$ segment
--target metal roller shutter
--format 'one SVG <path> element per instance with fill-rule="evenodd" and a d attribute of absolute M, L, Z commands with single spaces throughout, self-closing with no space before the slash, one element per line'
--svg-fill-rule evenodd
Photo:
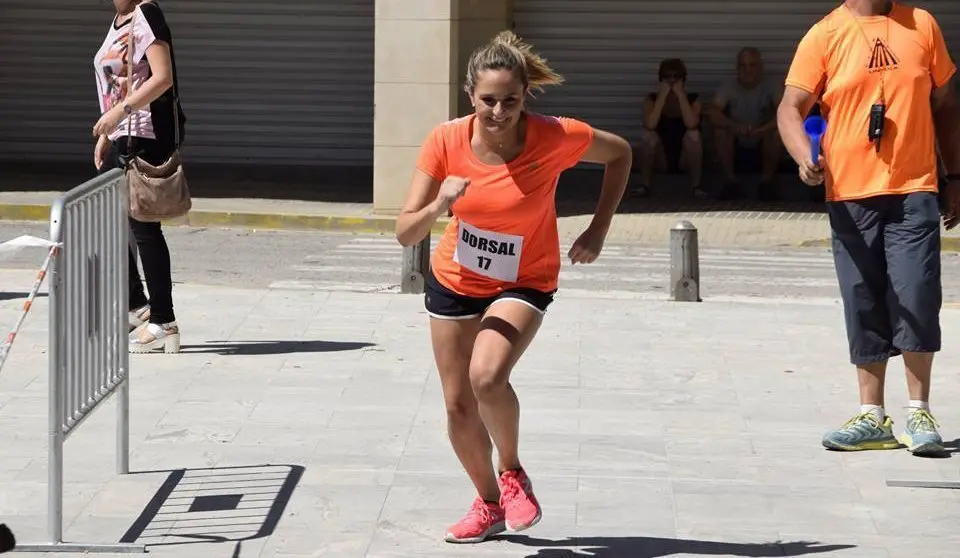
<path fill-rule="evenodd" d="M 532 104 L 535 110 L 582 119 L 635 141 L 641 127 L 642 96 L 655 90 L 658 65 L 663 58 L 678 57 L 686 61 L 689 77 L 689 90 L 709 99 L 721 81 L 735 75 L 735 54 L 742 46 L 751 45 L 762 50 L 768 76 L 783 81 L 797 43 L 810 26 L 838 5 L 838 0 L 733 0 L 514 0 L 515 31 L 534 45 L 567 80 L 563 86 L 547 90 Z M 960 48 L 960 0 L 929 0 L 910 3 L 930 9 L 937 18 L 951 48 Z"/>
<path fill-rule="evenodd" d="M 374 0 L 159 0 L 174 34 L 182 100 L 188 120 L 187 156 L 193 162 L 370 166 L 373 160 Z M 1 160 L 85 161 L 91 158 L 92 140 L 89 131 L 98 117 L 92 59 L 109 25 L 112 8 L 109 2 L 71 2 L 69 8 L 61 0 L 3 0 L 0 4 L 0 150 Z"/>

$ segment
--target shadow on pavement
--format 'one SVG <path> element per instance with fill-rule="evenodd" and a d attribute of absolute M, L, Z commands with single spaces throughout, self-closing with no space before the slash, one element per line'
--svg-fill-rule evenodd
<path fill-rule="evenodd" d="M 240 556 L 242 542 L 268 537 L 273 534 L 305 470 L 302 465 L 259 465 L 245 466 L 170 470 L 166 480 L 142 512 L 121 539 L 122 543 L 138 543 L 154 547 L 205 543 L 234 543 L 233 556 Z M 157 473 L 162 471 L 139 471 L 135 474 Z"/>
<path fill-rule="evenodd" d="M 19 299 L 25 299 L 29 296 L 29 292 L 0 292 L 0 301 L 14 300 Z M 36 296 L 38 298 L 44 298 L 48 296 L 48 294 L 44 292 L 38 292 Z"/>
<path fill-rule="evenodd" d="M 16 539 L 12 531 L 4 524 L 0 524 L 0 553 L 4 553 L 13 550 L 16 545 Z"/>
<path fill-rule="evenodd" d="M 526 546 L 543 547 L 535 554 L 531 554 L 526 558 L 658 558 L 678 555 L 731 556 L 764 558 L 828 553 L 856 547 L 855 545 L 841 544 L 827 545 L 815 542 L 732 543 L 651 537 L 580 537 L 564 540 L 537 539 L 524 536 L 504 536 L 502 540 Z"/>
<path fill-rule="evenodd" d="M 960 453 L 960 439 L 956 439 L 949 441 L 944 441 L 943 446 L 943 451 L 936 453 L 930 453 L 922 455 L 921 457 L 927 459 L 950 459 L 955 454 Z M 901 442 L 900 447 L 903 448 L 907 448 Z"/>
<path fill-rule="evenodd" d="M 227 356 L 234 355 L 244 356 L 288 354 L 295 353 L 322 353 L 327 352 L 350 351 L 374 346 L 374 343 L 358 342 L 314 341 L 247 341 L 225 342 L 216 341 L 201 345 L 181 345 L 181 353 L 214 353 Z"/>
<path fill-rule="evenodd" d="M 960 453 L 960 439 L 955 439 L 950 441 L 945 441 L 944 444 L 945 452 L 944 457 L 950 457 L 954 454 Z"/>

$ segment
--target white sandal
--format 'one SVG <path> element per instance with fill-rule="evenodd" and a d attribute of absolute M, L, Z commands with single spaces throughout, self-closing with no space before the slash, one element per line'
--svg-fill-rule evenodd
<path fill-rule="evenodd" d="M 154 352 L 162 348 L 165 354 L 180 353 L 180 334 L 176 321 L 161 325 L 147 322 L 146 327 L 142 327 L 131 333 L 129 341 L 129 353 L 141 354 Z"/>
<path fill-rule="evenodd" d="M 132 332 L 142 326 L 149 321 L 150 313 L 150 305 L 145 305 L 137 309 L 128 311 L 129 332 Z"/>

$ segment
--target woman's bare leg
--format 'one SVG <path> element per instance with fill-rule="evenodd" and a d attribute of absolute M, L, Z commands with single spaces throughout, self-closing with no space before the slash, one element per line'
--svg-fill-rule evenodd
<path fill-rule="evenodd" d="M 490 438 L 478 411 L 478 406 L 470 383 L 469 370 L 474 345 L 480 326 L 480 317 L 464 320 L 448 320 L 431 318 L 431 337 L 435 359 L 440 377 L 447 414 L 448 434 L 455 453 L 474 485 L 480 497 L 489 502 L 498 502 L 500 494 L 492 461 L 492 446 Z"/>
<path fill-rule="evenodd" d="M 519 430 L 519 401 L 509 381 L 510 373 L 536 334 L 542 322 L 542 315 L 522 302 L 506 301 L 492 305 L 484 317 L 474 347 L 469 374 L 474 393 L 479 403 L 480 415 L 497 448 L 498 454 L 498 467 L 500 471 L 519 468 L 518 446 Z"/>

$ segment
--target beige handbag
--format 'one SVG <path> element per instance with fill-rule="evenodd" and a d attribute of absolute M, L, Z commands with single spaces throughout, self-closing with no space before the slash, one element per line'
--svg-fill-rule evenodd
<path fill-rule="evenodd" d="M 129 194 L 129 216 L 142 222 L 155 222 L 182 217 L 188 213 L 192 207 L 192 201 L 187 180 L 183 168 L 179 144 L 180 131 L 179 97 L 174 84 L 173 104 L 176 147 L 168 160 L 159 166 L 155 166 L 132 154 L 127 163 L 126 172 Z M 127 47 L 128 69 L 127 73 L 128 85 L 127 95 L 132 94 L 134 87 L 133 77 L 134 53 L 134 21 L 131 20 Z M 132 113 L 128 118 L 128 148 L 130 144 L 130 133 L 132 129 Z"/>

